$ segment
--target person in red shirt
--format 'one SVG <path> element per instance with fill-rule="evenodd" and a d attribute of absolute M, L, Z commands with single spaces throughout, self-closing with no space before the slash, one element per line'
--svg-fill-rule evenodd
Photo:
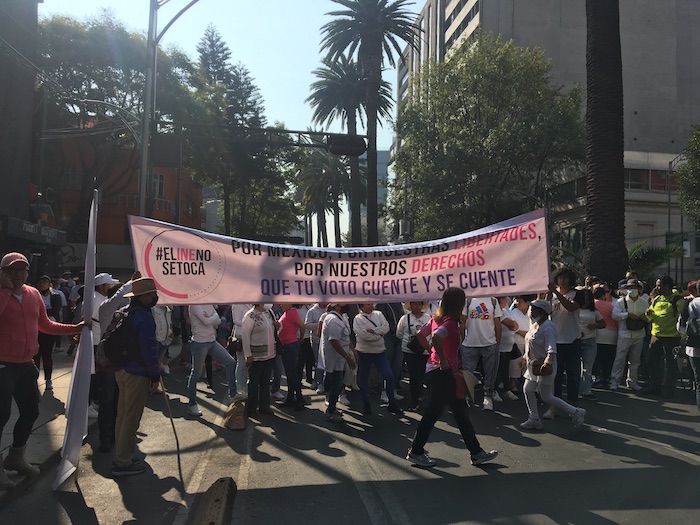
<path fill-rule="evenodd" d="M 0 455 L 0 489 L 12 488 L 15 484 L 6 477 L 4 469 L 27 475 L 39 475 L 39 469 L 25 461 L 26 443 L 39 413 L 38 403 L 39 395 L 37 382 L 38 370 L 32 359 L 38 352 L 38 331 L 51 335 L 70 335 L 79 333 L 84 324 L 62 324 L 49 319 L 40 293 L 36 288 L 25 285 L 29 271 L 29 262 L 22 253 L 12 252 L 5 255 L 0 264 L 0 434 L 11 416 L 12 399 L 15 399 L 20 414 L 13 431 L 14 441 L 5 460 Z"/>
<path fill-rule="evenodd" d="M 296 412 L 304 409 L 305 401 L 302 395 L 301 386 L 301 380 L 297 370 L 298 359 L 301 347 L 301 339 L 306 329 L 304 323 L 301 319 L 297 311 L 296 306 L 288 303 L 281 303 L 283 313 L 280 319 L 281 328 L 278 334 L 284 348 L 282 356 L 285 372 L 287 379 L 287 398 L 282 406 L 289 407 L 293 407 Z"/>

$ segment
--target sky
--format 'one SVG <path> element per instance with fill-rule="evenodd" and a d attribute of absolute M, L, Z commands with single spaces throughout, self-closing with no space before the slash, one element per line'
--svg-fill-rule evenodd
<path fill-rule="evenodd" d="M 278 121 L 285 124 L 286 129 L 303 131 L 312 125 L 312 108 L 304 101 L 309 95 L 309 86 L 316 79 L 312 72 L 321 65 L 322 55 L 319 48 L 321 37 L 320 27 L 333 18 L 325 14 L 343 7 L 328 0 L 200 0 L 180 17 L 166 32 L 161 42 L 162 47 L 176 46 L 195 60 L 197 43 L 210 23 L 214 25 L 232 52 L 232 62 L 245 64 L 264 98 L 265 114 L 270 125 Z M 107 9 L 130 30 L 146 34 L 148 26 L 148 0 L 44 0 L 39 6 L 39 18 L 62 15 L 83 21 L 98 16 L 103 9 Z M 158 26 L 159 32 L 190 0 L 170 0 L 158 9 Z M 377 149 L 389 149 L 392 139 L 392 124 L 388 123 L 378 129 Z M 389 67 L 383 75 L 394 86 L 396 79 L 396 69 Z M 418 12 L 422 3 L 409 5 L 410 10 Z M 331 131 L 340 131 L 340 123 L 332 127 Z"/>

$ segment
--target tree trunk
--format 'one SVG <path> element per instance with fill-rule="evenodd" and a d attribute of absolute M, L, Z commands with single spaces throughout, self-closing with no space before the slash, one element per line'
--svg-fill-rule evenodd
<path fill-rule="evenodd" d="M 626 273 L 628 262 L 625 244 L 624 209 L 624 134 L 622 69 L 619 18 L 619 0 L 586 0 L 587 40 L 586 59 L 587 81 L 586 134 L 586 167 L 587 189 L 586 228 L 584 263 L 587 272 L 614 283 Z"/>
<path fill-rule="evenodd" d="M 334 197 L 334 225 L 335 243 L 335 247 L 341 247 L 342 245 L 341 233 L 340 222 L 340 209 L 339 198 L 337 194 Z"/>
<path fill-rule="evenodd" d="M 377 184 L 378 177 L 377 168 L 377 121 L 379 97 L 379 91 L 381 80 L 381 40 L 376 46 L 368 45 L 368 51 L 365 55 L 361 47 L 359 57 L 367 85 L 366 106 L 367 128 L 368 145 L 367 152 L 367 246 L 378 246 L 378 217 Z M 376 52 L 371 51 L 371 47 L 376 47 Z"/>
<path fill-rule="evenodd" d="M 349 158 L 351 182 L 350 201 L 351 246 L 357 247 L 362 246 L 361 207 L 361 200 L 362 188 L 359 161 L 359 157 L 354 156 Z M 352 135 L 357 135 L 357 125 L 355 115 L 355 111 L 349 108 L 345 110 L 348 116 L 347 123 L 348 133 Z"/>

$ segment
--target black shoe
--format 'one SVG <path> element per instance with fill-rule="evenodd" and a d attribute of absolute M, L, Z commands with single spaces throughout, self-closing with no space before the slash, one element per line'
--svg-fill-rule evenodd
<path fill-rule="evenodd" d="M 388 405 L 387 410 L 391 413 L 398 415 L 404 414 L 403 413 L 403 411 L 395 400 L 391 400 Z"/>
<path fill-rule="evenodd" d="M 597 398 L 594 394 L 590 393 L 588 394 L 583 394 L 582 393 L 581 398 L 588 400 L 594 401 L 598 399 Z"/>
<path fill-rule="evenodd" d="M 296 405 L 296 402 L 294 398 L 288 398 L 280 405 L 283 407 L 292 407 Z"/>
<path fill-rule="evenodd" d="M 366 415 L 370 415 L 372 414 L 371 405 L 369 402 L 363 402 L 363 414 Z"/>
<path fill-rule="evenodd" d="M 133 461 L 130 465 L 124 467 L 120 467 L 113 463 L 112 465 L 111 472 L 114 477 L 123 477 L 141 474 L 145 472 L 146 468 L 144 463 L 139 461 Z"/>
<path fill-rule="evenodd" d="M 101 441 L 99 447 L 99 452 L 103 453 L 107 453 L 111 451 L 112 450 L 114 445 L 114 441 L 110 440 L 104 440 L 106 441 Z"/>
<path fill-rule="evenodd" d="M 252 417 L 256 416 L 258 411 L 256 409 L 252 409 L 250 410 L 246 410 L 247 417 Z"/>

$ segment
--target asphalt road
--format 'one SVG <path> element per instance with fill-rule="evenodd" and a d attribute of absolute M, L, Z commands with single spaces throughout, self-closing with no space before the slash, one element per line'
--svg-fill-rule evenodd
<path fill-rule="evenodd" d="M 249 421 L 246 431 L 233 431 L 221 428 L 225 373 L 216 371 L 216 393 L 210 392 L 200 383 L 201 420 L 186 417 L 185 368 L 176 368 L 166 381 L 180 443 L 179 455 L 162 396 L 151 397 L 142 422 L 139 447 L 150 467 L 144 475 L 114 480 L 109 474 L 111 455 L 97 452 L 97 435 L 89 435 L 77 473 L 56 492 L 51 491 L 55 465 L 20 496 L 0 510 L 0 524 L 189 523 L 198 497 L 219 477 L 232 476 L 239 486 L 233 513 L 234 524 L 305 524 L 326 522 L 359 524 L 488 523 L 633 523 L 637 524 L 692 523 L 700 522 L 700 419 L 690 391 L 680 391 L 673 402 L 637 396 L 623 389 L 620 393 L 599 392 L 599 402 L 581 402 L 589 410 L 585 427 L 574 430 L 568 417 L 546 422 L 544 432 L 523 432 L 516 426 L 527 417 L 523 400 L 498 403 L 493 414 L 470 408 L 470 414 L 483 448 L 500 450 L 497 460 L 474 468 L 450 415 L 446 413 L 433 432 L 426 447 L 438 463 L 434 469 L 412 467 L 404 457 L 421 415 L 408 412 L 401 418 L 387 413 L 373 397 L 373 416 L 360 416 L 360 402 L 357 393 L 342 425 L 325 422 L 323 398 L 305 389 L 312 403 L 304 412 L 276 409 L 275 415 Z"/>

